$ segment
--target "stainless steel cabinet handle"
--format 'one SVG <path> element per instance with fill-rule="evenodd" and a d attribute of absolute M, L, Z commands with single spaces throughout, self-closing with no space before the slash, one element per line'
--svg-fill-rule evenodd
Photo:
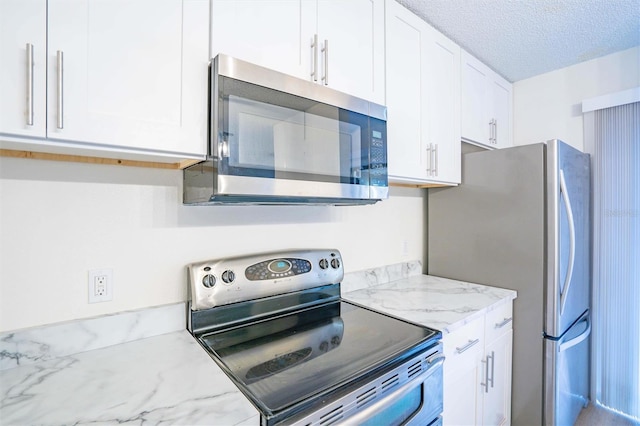
<path fill-rule="evenodd" d="M 322 50 L 323 53 L 324 51 L 324 77 L 321 79 L 324 81 L 324 85 L 328 85 L 329 80 L 328 79 L 328 59 L 329 53 L 328 40 L 324 40 L 324 46 Z"/>
<path fill-rule="evenodd" d="M 480 361 L 485 364 L 485 382 L 480 385 L 485 387 L 485 393 L 489 393 L 489 383 L 493 389 L 494 385 L 494 381 L 495 365 L 494 359 L 495 361 L 495 355 L 493 350 L 491 355 L 487 355 L 485 360 Z M 491 367 L 489 366 L 489 360 L 491 357 Z M 489 368 L 491 368 L 491 375 L 489 373 Z"/>
<path fill-rule="evenodd" d="M 313 77 L 313 81 L 317 83 L 318 77 L 318 35 L 314 33 L 314 38 L 312 43 L 311 45 L 313 57 L 313 69 L 311 75 Z"/>
<path fill-rule="evenodd" d="M 494 142 L 497 146 L 498 142 L 497 141 L 498 136 L 497 129 L 497 119 L 494 119 Z"/>
<path fill-rule="evenodd" d="M 491 358 L 491 375 L 490 380 L 488 377 L 487 382 L 491 381 L 490 382 L 491 384 L 491 388 L 494 388 L 495 368 L 495 355 L 494 351 L 492 351 L 490 356 Z M 489 358 L 489 356 L 486 357 Z"/>
<path fill-rule="evenodd" d="M 480 339 L 476 339 L 474 340 L 469 340 L 468 343 L 461 347 L 456 347 L 456 353 L 460 354 L 466 351 L 472 347 L 480 342 Z"/>
<path fill-rule="evenodd" d="M 489 356 L 488 356 L 484 359 L 480 361 L 485 365 L 485 370 L 484 375 L 485 381 L 480 383 L 481 387 L 485 387 L 485 393 L 489 393 Z"/>
<path fill-rule="evenodd" d="M 64 115 L 63 105 L 63 52 L 59 50 L 57 52 L 57 107 L 58 111 L 57 122 L 57 129 L 63 129 L 64 122 L 63 121 L 63 113 Z"/>
<path fill-rule="evenodd" d="M 34 82 L 33 73 L 33 46 L 30 42 L 26 44 L 27 58 L 27 125 L 33 126 L 34 115 L 33 100 L 33 86 Z"/>
<path fill-rule="evenodd" d="M 427 165 L 426 169 L 427 175 L 431 176 L 432 166 L 432 158 L 431 154 L 432 144 L 431 145 L 430 143 L 426 149 L 427 161 Z"/>
<path fill-rule="evenodd" d="M 438 176 L 438 144 L 435 144 L 434 147 L 434 159 L 435 157 L 434 166 L 434 176 Z"/>
<path fill-rule="evenodd" d="M 508 318 L 505 318 L 502 322 L 498 323 L 495 324 L 494 327 L 496 329 L 502 328 L 503 327 L 512 321 L 512 317 Z"/>

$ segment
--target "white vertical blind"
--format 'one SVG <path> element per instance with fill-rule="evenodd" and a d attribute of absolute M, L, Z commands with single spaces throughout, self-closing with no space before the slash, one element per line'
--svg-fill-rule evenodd
<path fill-rule="evenodd" d="M 593 135 L 586 135 L 588 130 L 585 126 L 585 139 L 592 138 L 593 184 L 593 257 L 593 328 L 592 357 L 593 375 L 592 398 L 599 404 L 621 413 L 636 420 L 640 420 L 640 101 L 629 104 L 598 110 L 593 113 Z"/>

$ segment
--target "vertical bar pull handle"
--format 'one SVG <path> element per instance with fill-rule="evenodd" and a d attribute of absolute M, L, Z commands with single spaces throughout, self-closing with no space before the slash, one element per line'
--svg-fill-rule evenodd
<path fill-rule="evenodd" d="M 491 353 L 491 378 L 489 379 L 488 377 L 487 382 L 488 384 L 490 380 L 491 386 L 491 388 L 494 388 L 495 368 L 495 353 L 493 350 Z"/>
<path fill-rule="evenodd" d="M 34 82 L 33 69 L 34 64 L 33 61 L 34 55 L 33 50 L 33 46 L 30 42 L 26 44 L 27 58 L 27 125 L 33 126 L 34 122 L 33 88 Z"/>
<path fill-rule="evenodd" d="M 497 146 L 498 142 L 497 141 L 498 136 L 497 129 L 497 119 L 494 119 L 494 142 Z"/>
<path fill-rule="evenodd" d="M 311 75 L 313 77 L 313 81 L 317 83 L 318 77 L 318 34 L 314 34 L 314 38 L 312 43 L 311 45 L 312 49 L 313 61 L 313 69 Z"/>
<path fill-rule="evenodd" d="M 434 159 L 435 157 L 434 166 L 434 176 L 438 176 L 438 144 L 435 144 L 434 147 Z"/>
<path fill-rule="evenodd" d="M 57 107 L 58 111 L 57 120 L 57 128 L 62 130 L 64 125 L 63 116 L 64 111 L 63 108 L 63 52 L 59 50 L 57 52 Z"/>
<path fill-rule="evenodd" d="M 487 356 L 484 360 L 480 361 L 485 365 L 485 378 L 484 382 L 481 382 L 480 385 L 485 388 L 485 393 L 489 393 L 489 356 Z"/>
<path fill-rule="evenodd" d="M 324 85 L 328 85 L 329 82 L 328 77 L 328 61 L 329 53 L 328 40 L 324 40 L 324 46 L 322 50 L 323 53 L 324 51 L 324 75 L 322 79 L 324 81 Z"/>
<path fill-rule="evenodd" d="M 432 146 L 430 143 L 426 149 L 427 161 L 427 165 L 426 169 L 427 175 L 431 176 L 432 166 L 432 162 L 431 164 L 432 159 L 431 152 Z"/>

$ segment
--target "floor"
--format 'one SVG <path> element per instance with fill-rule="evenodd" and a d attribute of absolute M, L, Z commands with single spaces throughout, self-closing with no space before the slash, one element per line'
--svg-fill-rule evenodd
<path fill-rule="evenodd" d="M 640 424 L 632 421 L 626 418 L 604 409 L 590 404 L 587 408 L 582 411 L 574 426 L 638 426 Z"/>

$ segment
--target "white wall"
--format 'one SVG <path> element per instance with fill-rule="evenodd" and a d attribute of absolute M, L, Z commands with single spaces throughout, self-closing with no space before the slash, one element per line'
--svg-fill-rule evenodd
<path fill-rule="evenodd" d="M 248 206 L 186 207 L 181 204 L 181 171 L 175 171 L 5 158 L 0 159 L 0 332 L 51 323 L 183 301 L 187 298 L 185 266 L 191 262 L 248 253 L 293 248 L 331 247 L 341 250 L 347 272 L 416 259 L 424 260 L 425 208 L 425 190 L 391 188 L 391 198 L 371 206 L 336 207 L 330 206 Z M 114 301 L 96 304 L 87 304 L 88 269 L 112 268 L 114 272 Z"/>
<path fill-rule="evenodd" d="M 640 46 L 630 49 L 516 82 L 513 86 L 514 100 L 514 145 L 520 145 L 534 143 L 556 138 L 561 139 L 583 151 L 583 125 L 581 107 L 581 102 L 589 98 L 640 86 Z"/>

